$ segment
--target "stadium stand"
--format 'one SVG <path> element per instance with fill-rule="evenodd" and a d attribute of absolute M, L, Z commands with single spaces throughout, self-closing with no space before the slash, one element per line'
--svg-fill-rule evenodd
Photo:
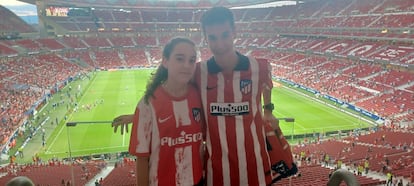
<path fill-rule="evenodd" d="M 276 185 L 286 185 L 290 182 L 294 185 L 321 185 L 325 184 L 335 162 L 340 159 L 349 170 L 356 170 L 356 166 L 366 160 L 370 163 L 370 170 L 381 174 L 389 171 L 396 175 L 407 179 L 414 170 L 413 164 L 414 114 L 414 77 L 413 73 L 414 55 L 413 38 L 414 0 L 321 0 L 294 6 L 269 8 L 235 9 L 236 28 L 242 32 L 234 43 L 240 52 L 267 59 L 273 64 L 273 77 L 288 80 L 313 89 L 364 109 L 383 118 L 385 127 L 377 130 L 369 129 L 366 135 L 350 133 L 347 138 L 301 142 L 292 152 L 298 157 L 304 152 L 311 161 L 302 163 L 300 174 L 290 179 L 285 179 Z M 137 1 L 118 0 L 118 1 L 93 1 L 96 6 L 89 14 L 63 17 L 52 16 L 44 17 L 47 25 L 59 29 L 49 30 L 60 37 L 36 38 L 28 38 L 0 41 L 0 100 L 1 106 L 0 139 L 3 147 L 9 139 L 13 138 L 12 134 L 22 124 L 33 105 L 48 92 L 55 89 L 56 85 L 81 72 L 97 69 L 132 68 L 152 66 L 161 60 L 160 47 L 173 36 L 182 35 L 192 38 L 199 46 L 200 62 L 212 55 L 206 47 L 199 29 L 198 21 L 204 8 L 213 6 L 211 1 L 183 2 L 175 3 L 173 9 L 163 8 L 166 4 Z M 19 171 L 11 171 L 10 167 L 2 168 L 6 176 L 0 178 L 0 186 L 14 175 L 25 175 L 42 185 L 55 185 L 61 183 L 61 179 L 70 180 L 70 165 L 51 166 L 45 165 L 34 166 L 19 165 Z M 133 185 L 134 177 L 134 164 L 130 161 L 115 167 L 103 180 L 104 185 Z M 7 9 L 0 5 L 0 17 L 8 18 L 0 23 L 0 34 L 37 32 Z M 83 184 L 90 182 L 100 171 L 93 162 L 85 167 L 92 173 L 88 179 L 81 175 L 76 174 L 76 183 Z M 366 174 L 357 177 L 361 185 L 379 185 L 385 183 L 384 179 L 372 178 Z M 90 6 L 90 0 L 76 0 L 71 2 L 79 7 Z M 83 166 L 79 165 L 73 167 L 76 173 L 81 173 Z M 248 4 L 252 1 L 239 1 L 231 6 Z M 218 1 L 216 5 L 230 5 L 231 1 Z M 330 158 L 325 166 L 324 158 L 328 154 Z M 121 175 L 128 175 L 127 179 L 120 179 Z M 43 174 L 55 175 L 53 179 Z M 55 1 L 54 5 L 58 5 L 62 1 Z M 58 35 L 60 29 L 65 30 Z"/>
<path fill-rule="evenodd" d="M 410 173 L 414 171 L 414 167 L 412 163 L 414 162 L 412 150 L 414 146 L 414 136 L 412 132 L 410 132 L 399 130 L 383 130 L 365 135 L 360 136 L 357 138 L 350 138 L 344 139 L 370 147 L 379 147 L 385 149 L 393 149 L 403 152 L 388 154 L 383 151 L 377 152 L 372 151 L 368 151 L 369 161 L 371 166 L 370 169 L 379 172 L 385 172 L 390 171 L 397 176 L 409 177 Z"/>
<path fill-rule="evenodd" d="M 2 44 L 0 40 L 0 55 L 3 56 L 7 56 L 11 55 L 9 56 L 17 55 L 18 53 L 17 51 L 7 46 L 7 44 Z"/>
<path fill-rule="evenodd" d="M 36 30 L 25 22 L 19 17 L 8 9 L 3 6 L 0 5 L 0 17 L 6 20 L 2 20 L 0 23 L 0 38 L 12 38 L 16 37 L 20 34 L 18 33 L 36 32 Z"/>
<path fill-rule="evenodd" d="M 135 161 L 131 159 L 125 159 L 122 161 L 120 161 L 116 163 L 114 168 L 103 180 L 103 185 L 122 185 L 126 186 L 131 185 L 135 185 L 136 179 L 135 171 L 136 167 Z M 121 180 L 118 178 L 122 178 Z"/>
<path fill-rule="evenodd" d="M 23 39 L 21 40 L 17 40 L 15 41 L 15 45 L 21 46 L 21 47 L 26 49 L 27 52 L 39 51 L 41 48 L 39 44 L 39 42 L 38 44 L 35 40 L 27 39 Z"/>
<path fill-rule="evenodd" d="M 144 49 L 137 50 L 135 49 L 125 49 L 122 51 L 124 55 L 124 59 L 126 63 L 126 66 L 133 67 L 147 66 L 149 63 L 146 56 L 145 51 Z"/>
<path fill-rule="evenodd" d="M 89 49 L 90 48 L 110 48 L 111 46 L 111 45 L 106 38 L 98 38 L 100 37 L 95 38 L 87 37 L 89 38 L 84 38 L 83 40 Z"/>
<path fill-rule="evenodd" d="M 84 68 L 90 69 L 99 68 L 99 66 L 95 64 L 94 60 L 92 60 L 90 52 L 87 50 L 79 50 L 77 51 L 71 51 L 64 53 L 64 57 L 70 61 L 73 60 L 81 62 L 87 66 L 87 67 Z"/>
<path fill-rule="evenodd" d="M 118 67 L 124 66 L 126 65 L 122 64 L 120 57 L 119 59 L 118 51 L 114 50 L 97 50 L 93 52 L 94 54 L 95 61 L 96 61 L 98 66 L 111 69 Z"/>
<path fill-rule="evenodd" d="M 60 50 L 65 49 L 65 45 L 64 47 L 61 43 L 54 39 L 48 38 L 43 38 L 35 40 L 41 45 L 41 48 L 46 48 L 50 50 Z"/>
<path fill-rule="evenodd" d="M 300 173 L 296 175 L 290 179 L 284 179 L 276 184 L 277 185 L 298 185 L 305 186 L 322 185 L 326 185 L 327 182 L 329 178 L 327 175 L 330 175 L 333 171 L 334 170 L 328 168 L 322 167 L 318 165 L 314 165 L 310 166 L 304 166 L 300 167 Z M 376 185 L 384 184 L 385 182 L 378 179 L 374 179 L 361 176 L 357 176 L 357 179 L 361 186 L 365 186 Z"/>
<path fill-rule="evenodd" d="M 108 38 L 110 42 L 114 46 L 131 47 L 136 46 L 136 43 L 134 43 L 133 39 L 129 37 L 115 37 L 111 38 Z"/>
<path fill-rule="evenodd" d="M 75 49 L 79 49 L 83 48 L 85 49 L 87 48 L 86 44 L 79 39 L 80 38 L 72 37 L 65 37 L 61 40 L 63 40 L 63 43 L 71 48 Z"/>
<path fill-rule="evenodd" d="M 12 178 L 18 176 L 25 176 L 29 178 L 37 185 L 62 185 L 62 182 L 67 183 L 71 183 L 72 177 L 72 171 L 75 183 L 80 185 L 84 185 L 92 179 L 99 172 L 104 168 L 106 163 L 101 161 L 89 161 L 85 162 L 80 160 L 76 162 L 72 165 L 69 162 L 53 161 L 52 160 L 45 163 L 24 165 L 20 166 L 16 165 L 10 165 L 5 168 L 8 173 L 7 175 L 0 178 L 0 184 L 4 185 Z"/>

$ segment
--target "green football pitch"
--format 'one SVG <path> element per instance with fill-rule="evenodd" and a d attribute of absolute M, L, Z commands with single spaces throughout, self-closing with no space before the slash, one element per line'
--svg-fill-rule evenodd
<path fill-rule="evenodd" d="M 133 113 L 139 99 L 143 94 L 147 82 L 150 74 L 154 70 L 119 70 L 117 71 L 104 71 L 96 73 L 96 75 L 85 88 L 82 95 L 78 101 L 78 108 L 69 115 L 66 122 L 89 122 L 112 121 L 113 118 L 119 115 Z M 334 131 L 368 127 L 368 123 L 358 118 L 339 111 L 338 110 L 300 94 L 287 87 L 282 85 L 274 88 L 272 98 L 276 108 L 274 114 L 280 118 L 295 118 L 295 121 L 289 123 L 281 121 L 280 125 L 285 135 L 298 134 Z M 123 151 L 127 151 L 129 142 L 129 133 L 122 135 L 119 133 L 114 133 L 110 123 L 80 123 L 75 126 L 67 128 L 65 124 L 58 125 L 54 130 L 47 140 L 47 145 L 40 154 L 46 157 L 68 157 L 69 147 L 72 156 L 80 156 L 104 153 L 111 153 Z"/>

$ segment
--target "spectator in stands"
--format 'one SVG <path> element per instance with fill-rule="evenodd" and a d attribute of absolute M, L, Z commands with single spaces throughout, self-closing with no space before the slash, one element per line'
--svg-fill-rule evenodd
<path fill-rule="evenodd" d="M 389 158 L 387 157 L 385 157 L 385 162 L 388 167 L 390 164 Z"/>
<path fill-rule="evenodd" d="M 391 172 L 388 172 L 387 175 L 387 184 L 386 182 L 387 186 L 389 185 L 392 185 L 393 183 L 393 176 Z"/>
<path fill-rule="evenodd" d="M 411 181 L 410 179 L 411 183 L 414 183 L 414 172 L 411 172 L 410 177 Z"/>
<path fill-rule="evenodd" d="M 300 159 L 301 161 L 305 161 L 306 160 L 306 156 L 305 151 L 301 151 L 300 154 Z"/>
<path fill-rule="evenodd" d="M 201 101 L 197 90 L 194 85 L 190 82 L 194 74 L 196 63 L 196 52 L 195 45 L 191 40 L 184 38 L 174 38 L 164 46 L 162 62 L 148 84 L 143 97 L 138 104 L 134 116 L 129 148 L 129 152 L 137 157 L 136 162 L 137 185 L 170 185 L 175 182 L 178 185 L 194 185 L 203 184 L 203 163 L 202 158 L 204 153 L 201 153 L 203 137 L 202 130 L 204 123 Z"/>
<path fill-rule="evenodd" d="M 368 174 L 369 170 L 369 162 L 367 158 L 364 163 L 365 174 Z"/>
<path fill-rule="evenodd" d="M 325 160 L 323 160 L 325 164 L 325 166 L 329 166 L 330 157 L 329 154 L 325 153 L 324 157 L 323 155 L 324 159 Z"/>
<path fill-rule="evenodd" d="M 35 184 L 27 177 L 23 176 L 20 176 L 12 178 L 9 182 L 7 182 L 6 186 L 35 186 Z"/>
<path fill-rule="evenodd" d="M 386 171 L 388 167 L 384 164 L 382 164 L 382 172 L 385 173 L 385 171 Z"/>
<path fill-rule="evenodd" d="M 401 179 L 400 178 L 397 184 L 397 186 L 403 186 L 403 180 Z"/>
<path fill-rule="evenodd" d="M 342 166 L 342 160 L 340 159 L 337 160 L 337 165 L 336 169 L 340 169 Z"/>
<path fill-rule="evenodd" d="M 358 175 L 362 175 L 363 169 L 364 169 L 362 165 L 363 164 L 359 164 L 357 168 L 357 173 Z"/>

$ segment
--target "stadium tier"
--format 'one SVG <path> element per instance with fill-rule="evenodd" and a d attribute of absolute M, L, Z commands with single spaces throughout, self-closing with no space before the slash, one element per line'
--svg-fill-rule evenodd
<path fill-rule="evenodd" d="M 276 185 L 325 185 L 332 167 L 340 159 L 350 171 L 356 170 L 358 165 L 367 160 L 370 165 L 370 170 L 380 174 L 391 172 L 396 176 L 407 179 L 414 171 L 414 44 L 414 0 L 306 0 L 296 5 L 277 7 L 233 9 L 238 37 L 234 41 L 237 51 L 259 58 L 265 58 L 271 62 L 276 86 L 283 86 L 331 105 L 339 110 L 349 112 L 361 120 L 367 120 L 374 124 L 359 133 L 360 128 L 342 133 L 336 129 L 322 129 L 321 136 L 326 137 L 335 132 L 334 138 L 322 140 L 313 132 L 302 132 L 298 145 L 294 145 L 293 152 L 301 163 L 300 174 L 290 180 L 284 179 Z M 18 148 L 23 142 L 21 130 L 29 121 L 40 128 L 44 125 L 34 118 L 47 118 L 48 122 L 63 123 L 75 112 L 70 105 L 59 118 L 48 114 L 60 103 L 53 102 L 53 109 L 45 109 L 43 117 L 34 117 L 60 91 L 71 86 L 74 79 L 95 81 L 96 71 L 111 71 L 119 69 L 136 69 L 151 68 L 159 64 L 163 45 L 172 37 L 183 36 L 191 38 L 198 46 L 199 62 L 212 56 L 204 41 L 198 22 L 203 12 L 214 4 L 231 7 L 255 4 L 248 0 L 240 1 L 187 1 L 181 2 L 113 0 L 109 1 L 81 0 L 67 1 L 53 0 L 37 4 L 44 14 L 39 15 L 40 25 L 36 29 L 27 24 L 5 7 L 0 6 L 0 33 L 0 102 L 0 137 L 2 153 L 17 154 Z M 55 185 L 71 179 L 68 170 L 74 168 L 77 185 L 91 183 L 103 172 L 102 162 L 86 161 L 72 166 L 67 162 L 60 160 L 58 164 L 38 163 L 27 165 L 11 165 L 1 168 L 0 173 L 6 175 L 0 178 L 1 185 L 14 176 L 24 175 L 43 185 Z M 119 162 L 102 180 L 103 185 L 133 185 L 135 178 L 134 162 L 130 159 Z M 361 185 L 380 185 L 385 183 L 385 179 L 379 179 L 366 174 L 357 177 Z M 83 110 L 94 110 L 101 101 L 91 97 L 93 103 L 82 105 Z M 135 90 L 134 86 L 119 84 L 120 91 Z M 85 91 L 87 95 L 99 95 L 98 87 Z M 121 77 L 133 79 L 138 76 L 127 71 Z M 132 104 L 122 99 L 115 107 Z M 54 179 L 44 176 L 44 172 L 55 175 Z M 330 160 L 325 165 L 324 158 L 327 154 Z M 60 155 L 67 156 L 67 151 L 61 150 Z M 306 158 L 301 158 L 302 152 L 306 152 Z M 127 178 L 120 181 L 121 174 Z M 23 1 L 36 4 L 33 0 Z"/>
<path fill-rule="evenodd" d="M 84 162 L 80 160 L 75 163 L 71 166 L 69 162 L 53 161 L 49 161 L 44 163 L 34 164 L 28 164 L 19 166 L 11 165 L 1 168 L 1 172 L 4 173 L 4 172 L 8 173 L 6 176 L 0 177 L 0 184 L 5 185 L 12 178 L 19 176 L 25 176 L 31 179 L 37 185 L 73 185 L 71 180 L 75 181 L 76 185 L 85 185 L 94 177 L 101 171 L 105 168 L 106 164 L 104 161 L 90 161 Z M 72 178 L 72 171 L 74 172 L 73 179 Z"/>
<path fill-rule="evenodd" d="M 11 11 L 8 9 L 0 5 L 0 16 L 2 19 L 2 21 L 0 21 L 0 39 L 14 38 L 18 36 L 18 33 L 20 33 L 35 32 L 36 30 L 31 26 L 25 22 L 19 17 Z"/>

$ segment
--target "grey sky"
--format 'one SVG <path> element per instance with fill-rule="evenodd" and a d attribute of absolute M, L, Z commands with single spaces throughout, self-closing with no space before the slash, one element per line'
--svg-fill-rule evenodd
<path fill-rule="evenodd" d="M 37 15 L 37 13 L 36 6 L 29 4 L 21 2 L 14 0 L 0 0 L 0 5 L 1 5 L 7 8 L 19 16 L 30 16 Z"/>

